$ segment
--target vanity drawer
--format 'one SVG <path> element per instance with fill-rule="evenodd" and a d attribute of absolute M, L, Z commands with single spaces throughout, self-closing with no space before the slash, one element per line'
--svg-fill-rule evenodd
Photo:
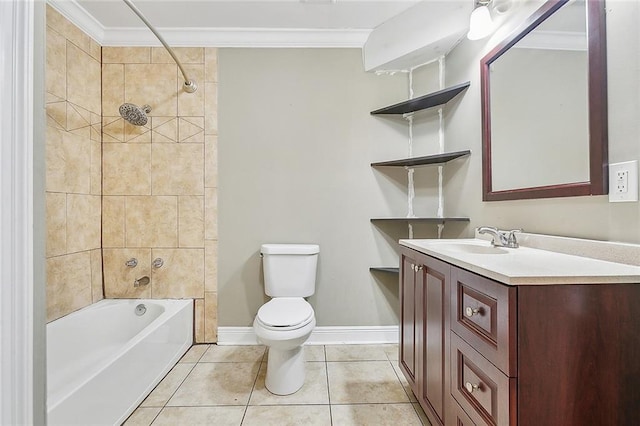
<path fill-rule="evenodd" d="M 475 425 L 516 425 L 515 400 L 516 378 L 509 378 L 470 346 L 452 331 L 451 336 L 451 393 Z"/>
<path fill-rule="evenodd" d="M 452 268 L 451 284 L 451 329 L 464 339 L 486 358 L 506 374 L 511 377 L 515 376 L 517 363 L 516 354 L 516 288 L 507 286 L 458 268 Z"/>
<path fill-rule="evenodd" d="M 477 426 L 470 418 L 467 414 L 453 398 L 450 398 L 447 414 L 447 424 L 451 425 L 460 426 Z"/>

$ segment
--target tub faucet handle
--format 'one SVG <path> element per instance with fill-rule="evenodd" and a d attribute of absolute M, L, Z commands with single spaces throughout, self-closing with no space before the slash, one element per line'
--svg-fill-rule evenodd
<path fill-rule="evenodd" d="M 148 276 L 144 276 L 140 278 L 135 280 L 134 283 L 134 287 L 138 287 L 142 286 L 147 285 L 150 283 L 150 279 Z"/>
<path fill-rule="evenodd" d="M 125 262 L 126 267 L 134 268 L 137 266 L 138 262 L 139 261 L 135 258 L 132 258 Z"/>
<path fill-rule="evenodd" d="M 153 260 L 152 266 L 155 268 L 159 268 L 163 266 L 164 262 L 162 258 L 157 258 Z"/>

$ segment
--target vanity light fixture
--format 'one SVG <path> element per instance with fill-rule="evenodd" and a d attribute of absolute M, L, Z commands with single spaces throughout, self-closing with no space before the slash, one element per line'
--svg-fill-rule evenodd
<path fill-rule="evenodd" d="M 475 4 L 476 6 L 470 16 L 469 32 L 467 34 L 467 38 L 471 40 L 479 40 L 489 35 L 494 29 L 494 24 L 489 9 L 490 0 L 477 0 Z"/>

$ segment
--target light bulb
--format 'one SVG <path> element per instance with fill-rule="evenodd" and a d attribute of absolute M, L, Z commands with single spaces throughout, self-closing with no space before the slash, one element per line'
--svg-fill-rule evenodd
<path fill-rule="evenodd" d="M 474 9 L 470 17 L 470 22 L 469 31 L 466 37 L 471 40 L 479 40 L 489 35 L 493 30 L 494 25 L 488 8 L 487 6 L 480 6 Z"/>

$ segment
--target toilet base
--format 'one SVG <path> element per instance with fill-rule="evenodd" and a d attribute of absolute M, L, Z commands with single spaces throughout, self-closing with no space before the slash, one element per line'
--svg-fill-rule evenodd
<path fill-rule="evenodd" d="M 272 347 L 269 348 L 265 386 L 272 393 L 278 395 L 287 395 L 295 393 L 303 386 L 305 379 L 305 370 L 303 346 L 299 346 L 288 350 L 282 350 Z"/>

